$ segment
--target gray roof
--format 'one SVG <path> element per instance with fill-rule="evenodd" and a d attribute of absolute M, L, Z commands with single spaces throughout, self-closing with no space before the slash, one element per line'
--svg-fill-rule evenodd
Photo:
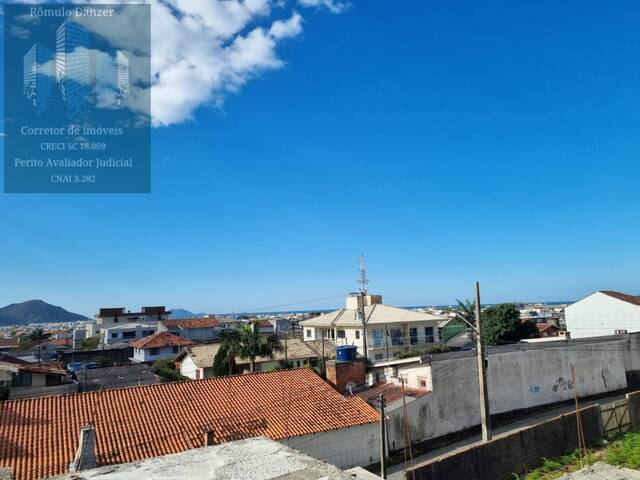
<path fill-rule="evenodd" d="M 133 386 L 154 384 L 161 383 L 162 380 L 154 374 L 153 368 L 147 365 L 139 364 L 132 365 L 92 369 L 86 369 L 77 373 L 79 383 L 83 384 L 84 391 L 91 391 L 104 389 L 121 388 Z"/>
<path fill-rule="evenodd" d="M 365 317 L 367 325 L 379 325 L 399 323 L 440 322 L 447 320 L 447 318 L 427 313 L 409 310 L 401 308 L 389 306 L 382 304 L 376 304 L 364 307 Z M 358 318 L 356 309 L 341 309 L 328 313 L 300 322 L 302 326 L 317 327 L 349 327 L 356 328 L 362 325 Z"/>

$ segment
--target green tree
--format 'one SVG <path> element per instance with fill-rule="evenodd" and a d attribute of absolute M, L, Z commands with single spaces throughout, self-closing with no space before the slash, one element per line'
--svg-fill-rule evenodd
<path fill-rule="evenodd" d="M 99 335 L 97 335 L 85 339 L 81 342 L 80 347 L 81 350 L 93 350 L 98 348 L 99 343 L 100 339 Z"/>
<path fill-rule="evenodd" d="M 519 312 L 515 305 L 510 303 L 503 303 L 485 309 L 482 313 L 482 324 L 483 338 L 488 345 L 498 345 L 517 342 L 524 338 L 534 338 L 539 336 L 537 329 L 532 321 L 521 322 Z"/>
<path fill-rule="evenodd" d="M 45 333 L 42 328 L 36 328 L 27 336 L 28 340 L 32 342 L 34 344 L 40 343 L 46 340 L 51 336 L 49 333 Z"/>
<path fill-rule="evenodd" d="M 464 302 L 459 299 L 455 299 L 458 305 L 459 311 L 458 313 L 461 317 L 472 325 L 475 325 L 475 301 L 473 302 L 468 299 L 467 298 Z"/>
<path fill-rule="evenodd" d="M 283 351 L 280 342 L 276 334 L 266 335 L 260 333 L 260 324 L 257 320 L 248 325 L 244 325 L 238 329 L 231 329 L 222 332 L 220 336 L 221 346 L 214 360 L 214 372 L 216 375 L 221 374 L 225 375 L 232 370 L 231 364 L 235 364 L 235 358 L 248 359 L 251 373 L 255 371 L 255 358 L 261 356 L 272 357 L 275 352 Z"/>

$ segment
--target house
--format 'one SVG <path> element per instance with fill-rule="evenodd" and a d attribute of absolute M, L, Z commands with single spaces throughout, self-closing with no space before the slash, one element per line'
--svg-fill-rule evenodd
<path fill-rule="evenodd" d="M 139 363 L 150 363 L 162 359 L 174 358 L 180 351 L 182 347 L 192 345 L 193 341 L 179 337 L 168 332 L 158 332 L 154 334 L 135 341 L 130 344 L 134 350 L 132 361 Z"/>
<path fill-rule="evenodd" d="M 59 364 L 37 363 L 33 363 L 22 360 L 18 358 L 5 355 L 0 358 L 0 397 L 16 398 L 33 397 L 45 395 L 54 395 L 57 393 L 70 393 L 70 391 L 76 391 L 76 385 L 71 385 L 71 390 L 63 386 L 63 392 L 48 387 L 62 386 L 67 378 L 67 373 Z"/>
<path fill-rule="evenodd" d="M 256 357 L 255 366 L 256 371 L 267 371 L 284 366 L 286 361 L 293 367 L 315 366 L 318 361 L 318 354 L 301 340 L 295 339 L 289 339 L 285 342 L 281 341 L 283 351 L 275 352 L 272 357 Z M 208 345 L 198 345 L 183 349 L 175 359 L 176 363 L 180 364 L 180 373 L 185 376 L 194 379 L 209 378 L 213 377 L 213 366 L 215 357 L 220 348 L 220 344 L 210 344 Z M 249 359 L 235 358 L 236 366 L 248 369 Z"/>
<path fill-rule="evenodd" d="M 25 400 L 0 402 L 0 424 L 2 428 L 2 441 L 0 445 L 0 467 L 9 467 L 15 480 L 32 480 L 66 473 L 78 449 L 81 429 L 85 427 L 95 432 L 95 461 L 103 466 L 125 463 L 253 437 L 263 436 L 342 468 L 369 465 L 377 460 L 379 452 L 379 413 L 357 396 L 343 397 L 310 369 L 294 369 L 185 382 L 178 382 Z"/>
<path fill-rule="evenodd" d="M 95 315 L 96 321 L 86 324 L 86 337 L 96 336 L 102 329 L 126 323 L 145 323 L 151 326 L 157 326 L 157 323 L 168 319 L 172 311 L 167 311 L 164 306 L 148 306 L 142 308 L 140 312 L 136 312 L 126 311 L 124 307 L 112 308 L 100 308 L 99 313 Z"/>
<path fill-rule="evenodd" d="M 270 321 L 267 319 L 260 319 L 258 320 L 257 320 L 259 324 L 259 333 L 267 335 L 273 334 L 275 330 L 274 329 L 274 324 Z"/>
<path fill-rule="evenodd" d="M 150 323 L 126 323 L 105 328 L 100 331 L 100 347 L 105 348 L 110 348 L 117 345 L 123 344 L 127 344 L 133 341 L 152 335 L 158 331 L 158 322 Z"/>
<path fill-rule="evenodd" d="M 300 322 L 303 327 L 303 340 L 308 341 L 330 338 L 338 345 L 357 345 L 359 354 L 371 360 L 379 360 L 396 356 L 403 353 L 419 352 L 432 344 L 441 342 L 438 329 L 440 323 L 445 322 L 446 318 L 428 313 L 415 311 L 383 305 L 381 295 L 364 295 L 354 294 L 346 298 L 346 308 L 328 313 Z M 359 314 L 359 302 L 363 302 L 364 324 Z"/>
<path fill-rule="evenodd" d="M 552 337 L 558 337 L 560 330 L 558 326 L 552 324 L 546 323 L 535 323 L 537 329 L 541 338 Z"/>
<path fill-rule="evenodd" d="M 214 317 L 204 317 L 200 318 L 172 319 L 160 322 L 160 331 L 167 331 L 173 334 L 196 342 L 203 343 L 217 340 L 219 333 L 224 329 L 219 320 Z"/>
<path fill-rule="evenodd" d="M 607 290 L 596 292 L 566 307 L 565 314 L 566 330 L 570 332 L 572 338 L 578 338 L 613 335 L 617 333 L 627 332 L 631 333 L 640 331 L 640 296 L 636 296 Z"/>

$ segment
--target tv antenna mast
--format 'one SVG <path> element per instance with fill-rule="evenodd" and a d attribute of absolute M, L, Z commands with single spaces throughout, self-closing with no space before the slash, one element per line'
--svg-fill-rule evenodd
<path fill-rule="evenodd" d="M 360 286 L 360 293 L 366 296 L 367 292 L 367 285 L 369 281 L 367 277 L 365 261 L 364 255 L 365 254 L 361 253 L 360 258 L 360 268 L 359 266 L 360 274 L 359 280 Z"/>

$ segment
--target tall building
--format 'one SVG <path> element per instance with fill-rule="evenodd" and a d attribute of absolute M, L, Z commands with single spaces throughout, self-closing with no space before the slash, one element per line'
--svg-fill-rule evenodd
<path fill-rule="evenodd" d="M 36 42 L 24 56 L 23 61 L 23 93 L 35 108 L 39 117 L 51 104 L 52 97 L 53 71 L 52 61 L 53 59 L 53 54 L 52 50 Z"/>
<path fill-rule="evenodd" d="M 130 87 L 130 74 L 129 59 L 121 51 L 117 51 L 116 58 L 116 75 L 117 97 L 117 101 L 118 105 L 121 104 L 121 101 L 128 96 Z"/>
<path fill-rule="evenodd" d="M 86 29 L 77 23 L 66 19 L 57 30 L 56 35 L 56 77 L 62 97 L 67 109 L 67 117 L 71 119 L 75 118 L 88 106 L 91 83 L 90 34 Z"/>

